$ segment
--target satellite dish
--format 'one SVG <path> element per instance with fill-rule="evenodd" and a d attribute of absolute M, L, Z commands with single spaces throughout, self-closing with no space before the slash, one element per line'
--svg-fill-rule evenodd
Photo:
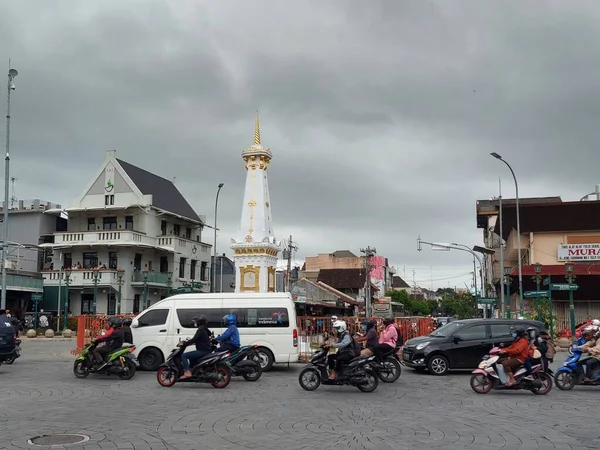
<path fill-rule="evenodd" d="M 10 69 L 8 74 L 9 76 L 9 77 L 13 78 L 17 76 L 18 75 L 18 71 L 15 69 Z"/>

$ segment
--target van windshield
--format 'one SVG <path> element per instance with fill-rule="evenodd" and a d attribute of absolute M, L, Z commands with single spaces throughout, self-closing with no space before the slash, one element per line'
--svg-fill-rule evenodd
<path fill-rule="evenodd" d="M 446 337 L 451 335 L 458 329 L 464 326 L 464 323 L 458 322 L 450 322 L 445 325 L 432 332 L 429 336 L 436 337 Z"/>

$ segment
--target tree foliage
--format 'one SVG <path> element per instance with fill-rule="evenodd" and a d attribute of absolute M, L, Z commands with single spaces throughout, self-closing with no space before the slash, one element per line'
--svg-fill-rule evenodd
<path fill-rule="evenodd" d="M 426 316 L 432 314 L 436 314 L 439 310 L 439 304 L 437 300 L 432 300 L 416 299 L 407 292 L 403 290 L 399 290 L 395 291 L 390 291 L 386 293 L 386 296 L 391 297 L 392 301 L 404 304 L 406 313 L 409 315 L 422 316 Z"/>
<path fill-rule="evenodd" d="M 478 314 L 476 302 L 474 296 L 467 292 L 457 293 L 454 289 L 448 288 L 445 288 L 436 290 L 436 294 L 441 297 L 440 306 L 441 312 L 443 316 L 450 316 L 462 319 L 475 318 Z"/>

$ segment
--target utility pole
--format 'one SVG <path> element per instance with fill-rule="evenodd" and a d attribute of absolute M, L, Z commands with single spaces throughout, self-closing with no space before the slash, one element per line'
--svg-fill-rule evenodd
<path fill-rule="evenodd" d="M 15 181 L 19 180 L 18 179 L 14 177 L 11 177 L 11 188 L 12 194 L 10 199 L 11 205 L 11 209 L 14 209 L 17 201 L 17 198 L 15 194 Z"/>
<path fill-rule="evenodd" d="M 286 288 L 286 292 L 290 292 L 292 288 L 291 283 L 291 266 L 293 255 L 293 251 L 297 251 L 298 249 L 297 245 L 293 242 L 292 235 L 290 235 L 289 240 L 287 244 L 287 248 L 283 252 L 283 256 L 287 261 L 286 275 L 285 277 L 286 281 L 285 284 Z"/>
<path fill-rule="evenodd" d="M 361 253 L 365 254 L 364 260 L 365 278 L 365 317 L 370 318 L 372 314 L 371 309 L 372 296 L 371 289 L 371 276 L 370 276 L 372 267 L 371 264 L 371 257 L 376 256 L 376 249 L 369 246 L 365 249 L 360 249 Z"/>

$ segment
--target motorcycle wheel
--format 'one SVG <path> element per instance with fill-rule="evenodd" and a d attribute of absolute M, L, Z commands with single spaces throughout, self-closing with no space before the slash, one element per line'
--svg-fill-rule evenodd
<path fill-rule="evenodd" d="M 86 377 L 90 374 L 90 370 L 89 368 L 85 363 L 85 361 L 80 360 L 76 360 L 74 364 L 73 370 L 74 374 L 77 378 L 81 379 L 88 378 Z"/>
<path fill-rule="evenodd" d="M 544 385 L 540 388 L 535 388 L 531 389 L 532 392 L 537 395 L 545 395 L 549 393 L 551 391 L 553 383 L 552 382 L 552 377 L 545 373 L 540 373 L 539 372 L 538 377 L 543 384 Z"/>
<path fill-rule="evenodd" d="M 160 386 L 165 387 L 172 387 L 176 382 L 177 377 L 176 372 L 167 366 L 163 366 L 158 369 L 157 375 L 157 380 Z"/>
<path fill-rule="evenodd" d="M 302 388 L 307 391 L 314 391 L 320 386 L 321 382 L 321 376 L 318 370 L 312 367 L 303 369 L 299 376 L 299 383 Z"/>
<path fill-rule="evenodd" d="M 355 385 L 359 390 L 363 392 L 372 392 L 376 390 L 378 386 L 378 380 L 379 380 L 377 375 L 374 371 L 370 369 L 366 369 L 364 377 L 365 382 Z"/>
<path fill-rule="evenodd" d="M 122 372 L 119 373 L 118 376 L 121 380 L 129 380 L 133 378 L 135 374 L 136 370 L 136 366 L 135 365 L 132 361 L 128 360 L 126 360 L 125 365 L 126 366 L 126 370 L 124 373 Z"/>
<path fill-rule="evenodd" d="M 474 392 L 481 394 L 486 394 L 490 392 L 493 387 L 493 383 L 490 378 L 482 374 L 474 374 L 470 380 L 470 385 Z"/>
<path fill-rule="evenodd" d="M 8 357 L 10 358 L 5 359 L 4 363 L 10 365 L 14 363 L 15 359 L 16 359 L 14 355 L 12 356 Z"/>
<path fill-rule="evenodd" d="M 221 380 L 212 382 L 211 385 L 215 388 L 221 389 L 227 387 L 231 380 L 231 375 L 230 371 L 227 366 L 221 365 L 217 365 L 216 372 L 221 376 Z"/>
<path fill-rule="evenodd" d="M 382 363 L 386 368 L 378 371 L 377 374 L 380 380 L 385 383 L 392 383 L 396 381 L 400 378 L 401 374 L 401 366 L 399 362 L 394 358 L 386 358 Z"/>
<path fill-rule="evenodd" d="M 556 386 L 561 390 L 567 391 L 572 389 L 575 385 L 575 381 L 574 377 L 572 373 L 564 372 L 559 372 L 554 376 Z"/>
<path fill-rule="evenodd" d="M 262 373 L 262 369 L 260 365 L 254 361 L 251 362 L 255 363 L 253 365 L 253 372 L 249 373 L 245 373 L 242 375 L 245 380 L 250 382 L 254 382 L 258 380 L 261 377 Z"/>

